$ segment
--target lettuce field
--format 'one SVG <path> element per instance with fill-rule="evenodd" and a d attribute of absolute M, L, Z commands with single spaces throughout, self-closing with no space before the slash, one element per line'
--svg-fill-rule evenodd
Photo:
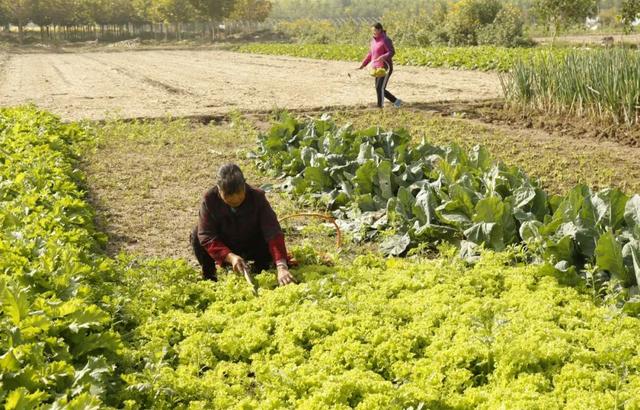
<path fill-rule="evenodd" d="M 638 302 L 640 199 L 614 189 L 595 191 L 581 185 L 563 196 L 548 194 L 520 170 L 494 162 L 480 146 L 469 153 L 457 147 L 414 143 L 408 132 L 353 128 L 324 118 L 306 121 L 284 116 L 259 137 L 252 157 L 257 166 L 279 178 L 279 190 L 286 190 L 300 207 L 324 208 L 334 212 L 351 241 L 376 243 L 384 252 L 333 255 L 333 265 L 308 245 L 291 246 L 302 266 L 292 271 L 301 284 L 278 288 L 273 271 L 258 275 L 261 296 L 255 297 L 241 277 L 223 274 L 219 283 L 200 280 L 198 271 L 182 259 L 153 259 L 122 253 L 115 256 L 105 253 L 107 237 L 96 225 L 96 212 L 87 198 L 90 188 L 79 161 L 94 142 L 96 130 L 86 124 L 64 124 L 51 114 L 28 107 L 0 109 L 0 403 L 7 409 L 98 409 L 103 408 L 156 409 L 349 409 L 640 408 L 640 325 Z"/>

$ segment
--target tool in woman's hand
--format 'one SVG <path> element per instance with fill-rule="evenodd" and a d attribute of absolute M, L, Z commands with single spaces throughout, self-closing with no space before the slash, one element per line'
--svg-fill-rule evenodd
<path fill-rule="evenodd" d="M 245 278 L 249 285 L 252 286 L 253 292 L 255 296 L 258 296 L 258 286 L 256 282 L 254 280 L 250 273 L 249 267 L 245 264 L 243 264 L 242 270 Z"/>

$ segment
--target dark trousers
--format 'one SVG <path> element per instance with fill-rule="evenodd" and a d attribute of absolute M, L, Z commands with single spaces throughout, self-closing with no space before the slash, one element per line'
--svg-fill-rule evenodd
<path fill-rule="evenodd" d="M 248 249 L 231 249 L 232 252 L 240 256 L 247 261 L 253 261 L 252 270 L 255 273 L 272 268 L 272 258 L 267 245 L 263 240 L 256 242 L 254 246 L 249 247 Z M 204 247 L 200 244 L 197 233 L 197 227 L 195 227 L 191 234 L 190 239 L 191 245 L 197 260 L 202 268 L 203 278 L 213 280 L 217 280 L 216 269 L 216 265 L 214 260 L 208 253 Z"/>
<path fill-rule="evenodd" d="M 387 85 L 390 77 L 393 72 L 393 66 L 387 66 L 387 74 L 383 77 L 378 77 L 375 79 L 375 83 L 377 95 L 377 105 L 379 108 L 383 108 L 384 98 L 387 98 L 390 102 L 394 103 L 398 100 L 395 96 L 385 89 Z"/>

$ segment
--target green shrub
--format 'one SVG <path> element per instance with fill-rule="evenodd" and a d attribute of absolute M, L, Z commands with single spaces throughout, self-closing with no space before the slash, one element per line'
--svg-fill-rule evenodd
<path fill-rule="evenodd" d="M 512 47 L 527 45 L 531 45 L 531 41 L 526 39 L 524 35 L 524 20 L 521 10 L 513 5 L 503 4 L 496 0 L 463 0 L 455 5 L 447 17 L 446 22 L 447 27 L 446 31 L 450 45 L 458 46 L 469 45 L 498 45 Z"/>
<path fill-rule="evenodd" d="M 435 2 L 429 7 L 412 10 L 403 9 L 387 12 L 382 18 L 382 22 L 395 44 L 405 46 L 424 46 L 443 45 L 460 46 L 484 44 L 499 45 L 512 47 L 531 43 L 523 38 L 523 17 L 519 8 L 509 5 L 503 5 L 499 0 L 464 0 L 451 7 L 445 2 Z M 293 21 L 280 23 L 277 27 L 277 31 L 285 35 L 295 42 L 304 43 L 329 44 L 333 43 L 346 44 L 362 44 L 366 45 L 371 35 L 371 27 L 367 24 L 360 24 L 354 21 L 342 24 L 337 24 L 329 20 L 298 19 Z"/>
<path fill-rule="evenodd" d="M 304 43 L 306 42 L 324 44 L 335 42 L 336 36 L 336 29 L 332 23 L 328 20 L 299 19 L 299 20 L 280 22 L 276 28 L 277 31 L 286 35 L 295 41 Z"/>
<path fill-rule="evenodd" d="M 511 5 L 505 5 L 498 13 L 492 23 L 480 28 L 477 34 L 477 43 L 480 45 L 499 45 L 508 47 L 529 46 L 533 43 L 524 37 L 524 22 L 521 10 Z"/>
<path fill-rule="evenodd" d="M 395 44 L 407 46 L 426 46 L 447 44 L 448 40 L 448 36 L 445 25 L 447 8 L 444 4 L 430 12 L 421 10 L 416 13 L 404 11 L 392 12 L 385 14 L 384 21 L 387 30 L 393 39 Z"/>
<path fill-rule="evenodd" d="M 463 0 L 454 5 L 451 11 L 447 16 L 447 30 L 449 37 L 449 44 L 457 46 L 474 45 L 478 45 L 478 33 L 482 28 L 492 24 L 502 7 L 498 0 Z"/>

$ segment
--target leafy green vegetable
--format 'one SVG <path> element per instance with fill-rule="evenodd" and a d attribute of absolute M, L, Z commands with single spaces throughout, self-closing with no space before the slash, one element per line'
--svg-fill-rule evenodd
<path fill-rule="evenodd" d="M 474 70 L 507 72 L 521 60 L 526 61 L 539 54 L 548 53 L 558 57 L 566 55 L 568 51 L 562 48 L 548 49 L 541 50 L 536 48 L 512 48 L 492 46 L 455 47 L 437 46 L 428 47 L 400 47 L 394 59 L 398 64 L 416 66 L 455 68 Z M 366 53 L 366 47 L 358 45 L 340 44 L 286 44 L 253 43 L 229 46 L 230 50 L 241 52 L 258 54 L 281 55 L 329 60 L 360 61 Z"/>
<path fill-rule="evenodd" d="M 397 235 L 391 236 L 381 243 L 381 249 L 384 254 L 391 256 L 398 256 L 404 253 L 410 244 L 411 240 L 408 234 L 402 235 L 403 236 Z"/>
<path fill-rule="evenodd" d="M 274 275 L 257 275 L 262 294 L 256 299 L 241 278 L 226 274 L 217 284 L 202 280 L 184 260 L 142 260 L 123 254 L 113 261 L 102 254 L 103 236 L 93 227 L 93 214 L 81 191 L 82 176 L 77 170 L 76 143 L 86 137 L 79 126 L 63 124 L 50 115 L 28 108 L 0 111 L 0 344 L 0 404 L 9 409 L 290 408 L 414 409 L 419 408 L 589 408 L 640 407 L 639 320 L 628 316 L 639 310 L 633 295 L 623 312 L 596 304 L 588 291 L 560 284 L 556 269 L 546 264 L 514 264 L 516 250 L 494 253 L 480 248 L 506 245 L 515 229 L 533 252 L 546 252 L 559 236 L 567 259 L 584 257 L 579 238 L 586 224 L 597 236 L 598 267 L 613 274 L 623 267 L 638 274 L 638 243 L 626 218 L 616 229 L 599 232 L 590 190 L 579 188 L 568 198 L 548 199 L 518 171 L 489 163 L 480 149 L 468 154 L 454 147 L 410 146 L 408 134 L 337 129 L 325 118 L 307 127 L 290 119 L 275 127 L 260 161 L 279 165 L 270 170 L 296 179 L 305 188 L 295 194 L 335 205 L 337 214 L 354 217 L 340 223 L 360 225 L 365 238 L 384 237 L 391 253 L 400 255 L 420 241 L 450 240 L 461 245 L 462 255 L 474 265 L 463 263 L 449 246 L 439 247 L 443 255 L 436 260 L 384 258 L 372 255 L 359 256 L 354 262 L 331 267 L 308 265 L 294 271 L 302 284 L 278 288 Z M 371 193 L 361 194 L 353 181 L 357 168 L 373 160 Z M 461 226 L 441 220 L 438 208 L 444 204 L 467 219 L 460 223 L 478 243 L 465 240 Z M 301 261 L 319 260 L 312 250 L 293 250 Z M 367 142 L 371 147 L 359 162 L 360 147 Z M 306 175 L 305 167 L 318 167 Z"/>
<path fill-rule="evenodd" d="M 27 298 L 27 293 L 25 289 L 17 291 L 11 289 L 7 287 L 5 287 L 0 300 L 2 304 L 5 315 L 6 315 L 10 318 L 14 325 L 19 326 L 22 320 L 26 318 L 29 312 L 29 302 Z"/>
<path fill-rule="evenodd" d="M 640 195 L 636 194 L 629 200 L 625 206 L 624 217 L 626 222 L 630 229 L 632 229 L 635 236 L 640 238 Z"/>
<path fill-rule="evenodd" d="M 110 305 L 99 301 L 102 295 L 97 284 L 104 282 L 113 274 L 110 262 L 100 255 L 99 250 L 104 242 L 104 236 L 97 232 L 93 224 L 93 212 L 84 198 L 83 180 L 78 170 L 77 145 L 88 138 L 79 125 L 65 125 L 51 115 L 27 107 L 0 110 L 0 256 L 0 366 L 2 370 L 0 403 L 7 409 L 60 408 L 102 408 L 106 399 L 106 385 L 112 382 L 114 366 L 105 366 L 101 380 L 74 377 L 80 370 L 97 361 L 116 360 L 122 345 L 120 336 L 111 330 L 113 317 L 104 309 Z"/>
<path fill-rule="evenodd" d="M 622 252 L 623 257 L 625 266 L 628 271 L 633 273 L 635 277 L 635 281 L 636 285 L 640 285 L 640 241 L 636 240 L 632 240 L 623 247 Z"/>
<path fill-rule="evenodd" d="M 460 254 L 469 255 L 471 250 L 483 247 L 499 251 L 513 245 L 526 244 L 531 259 L 539 262 L 548 261 L 565 271 L 573 267 L 587 276 L 586 265 L 595 265 L 626 287 L 634 286 L 636 280 L 631 262 L 622 264 L 622 251 L 627 244 L 640 239 L 640 196 L 628 197 L 616 188 L 593 192 L 586 186 L 577 186 L 564 196 L 550 197 L 519 169 L 493 162 L 484 148 L 475 146 L 469 153 L 456 146 L 436 147 L 424 141 L 417 145 L 410 144 L 411 138 L 405 131 L 389 132 L 375 128 L 359 131 L 347 125 L 339 127 L 327 118 L 294 123 L 287 114 L 281 120 L 296 131 L 280 144 L 271 144 L 283 127 L 276 122 L 272 131 L 259 137 L 258 164 L 265 171 L 290 176 L 300 188 L 291 191 L 307 201 L 319 203 L 334 211 L 335 216 L 358 220 L 344 227 L 370 231 L 363 239 L 376 238 L 381 231 L 389 230 L 398 234 L 385 242 L 382 248 L 386 254 L 399 255 L 426 242 L 434 246 L 445 240 L 464 246 Z M 323 173 L 323 183 L 316 183 L 317 178 L 307 175 L 313 168 L 297 168 L 294 164 L 301 163 L 322 163 L 329 172 Z M 386 218 L 371 219 L 370 214 L 386 211 Z M 630 262 L 633 249 L 628 247 L 625 255 Z"/>
<path fill-rule="evenodd" d="M 601 236 L 597 244 L 596 251 L 596 262 L 598 267 L 609 272 L 614 277 L 621 281 L 626 286 L 631 286 L 633 283 L 633 279 L 628 274 L 628 272 L 623 262 L 622 249 L 620 245 L 613 234 L 609 231 Z"/>
<path fill-rule="evenodd" d="M 138 324 L 132 328 L 127 356 L 132 364 L 124 376 L 128 387 L 121 392 L 121 399 L 137 403 L 140 408 L 196 406 L 200 408 L 324 408 L 393 409 L 422 408 L 537 408 L 611 408 L 622 402 L 631 409 L 639 404 L 640 374 L 639 347 L 640 321 L 603 306 L 597 306 L 588 292 L 559 284 L 554 269 L 546 265 L 509 266 L 514 254 L 485 252 L 472 267 L 451 256 L 451 250 L 444 248 L 439 259 L 359 257 L 352 263 L 330 267 L 308 265 L 293 271 L 302 284 L 278 289 L 272 274 L 257 275 L 262 291 L 260 299 L 253 297 L 240 278 L 225 275 L 216 285 L 197 280 L 184 262 L 127 260 L 131 267 L 123 270 L 121 292 L 130 300 L 123 312 Z M 402 237 L 390 237 L 390 246 Z"/>

